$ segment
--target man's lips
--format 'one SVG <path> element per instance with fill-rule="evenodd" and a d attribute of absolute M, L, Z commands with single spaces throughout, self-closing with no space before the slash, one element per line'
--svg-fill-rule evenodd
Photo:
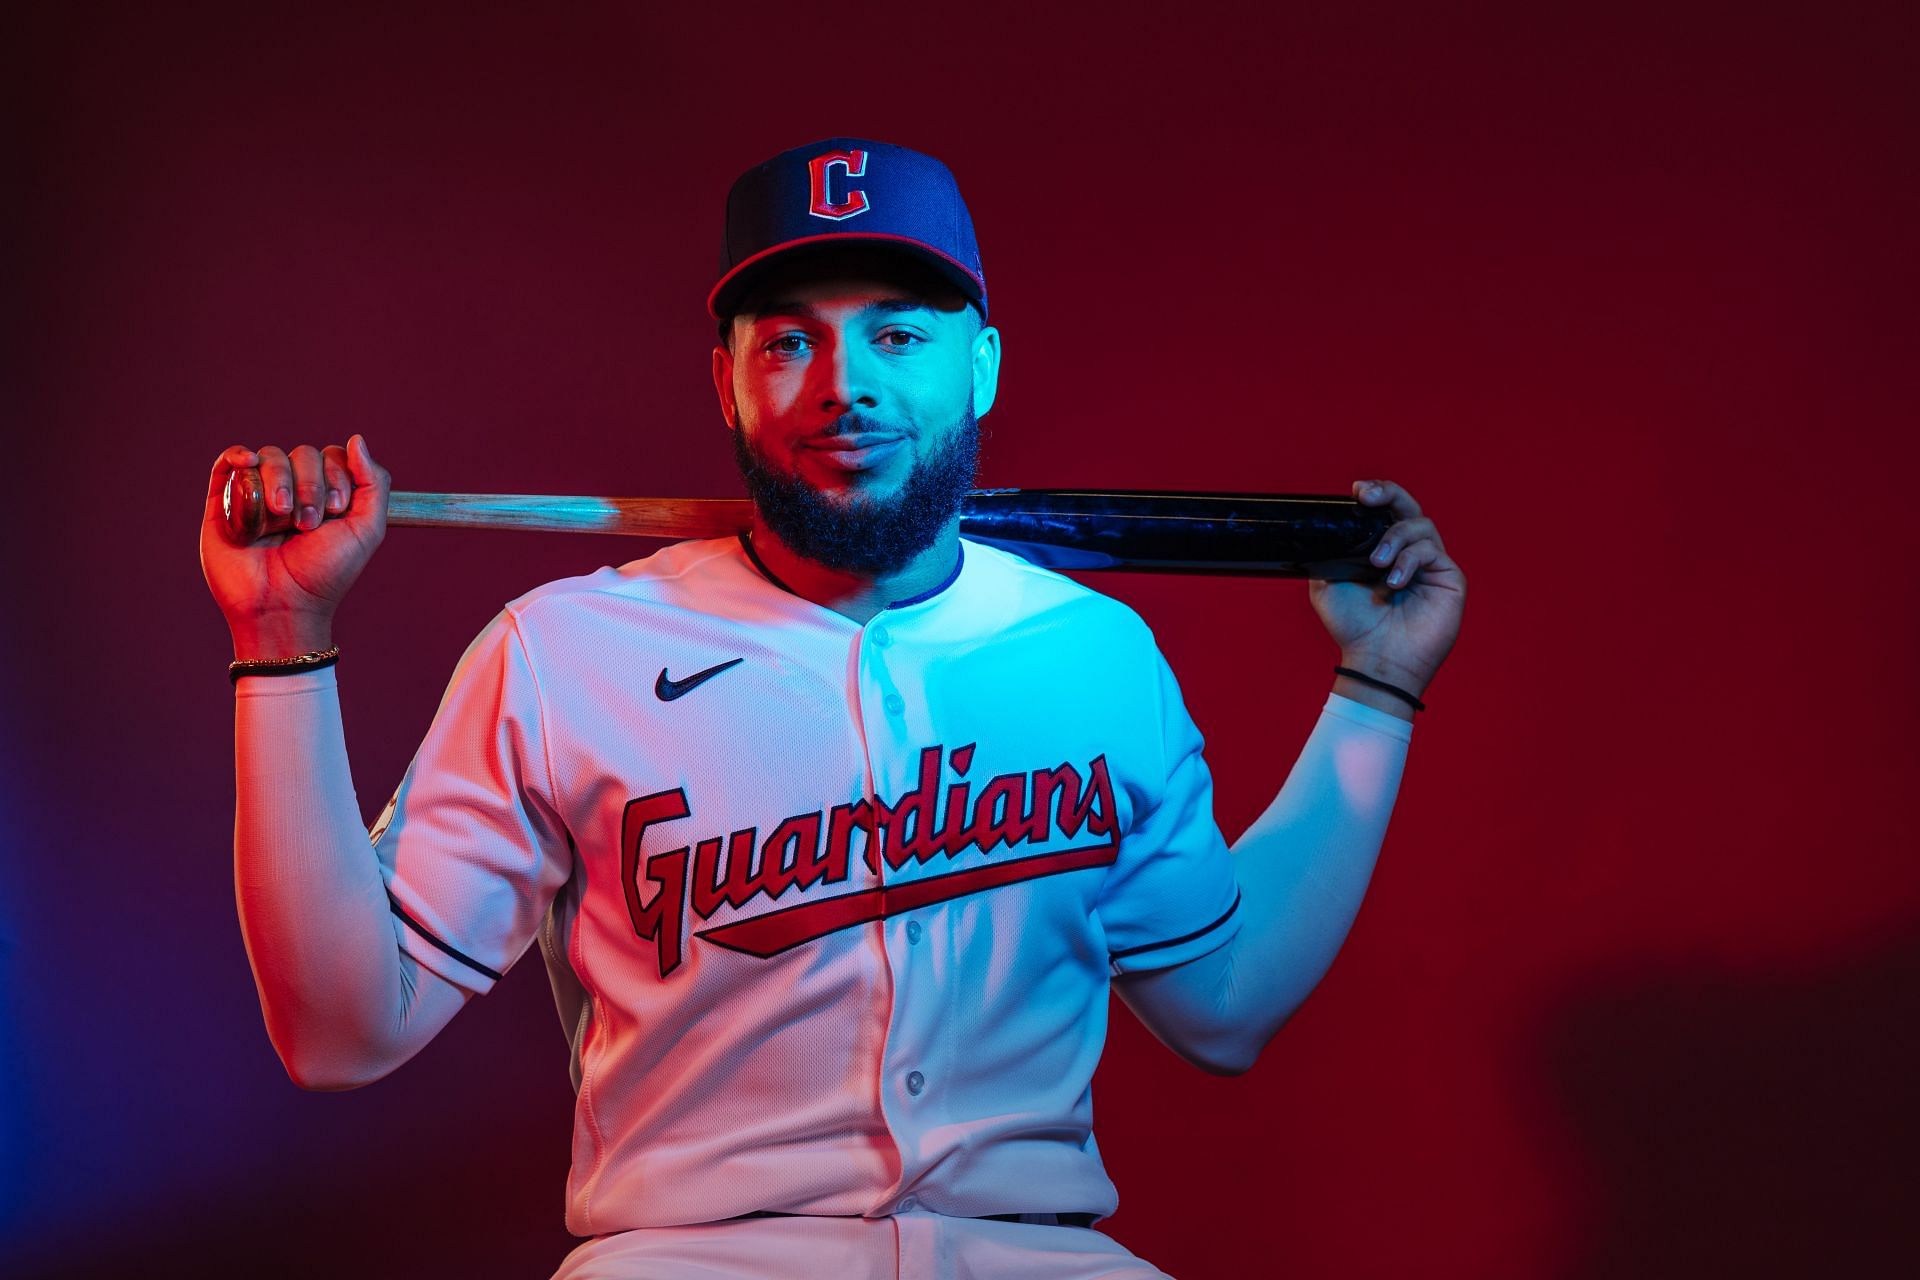
<path fill-rule="evenodd" d="M 905 445 L 905 437 L 883 432 L 859 432 L 851 434 L 809 437 L 800 442 L 802 446 L 833 466 L 850 471 L 869 470 L 883 464 Z"/>

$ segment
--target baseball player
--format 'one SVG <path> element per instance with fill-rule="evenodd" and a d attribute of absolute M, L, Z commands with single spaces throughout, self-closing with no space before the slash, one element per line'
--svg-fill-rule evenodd
<path fill-rule="evenodd" d="M 641 560 L 537 587 L 506 604 L 465 650 L 414 760 L 370 832 L 362 826 L 341 724 L 331 618 L 383 536 L 389 478 L 357 434 L 344 447 L 228 448 L 215 463 L 201 538 L 203 568 L 235 638 L 237 899 L 268 1032 L 292 1079 L 308 1089 L 357 1088 L 395 1070 L 538 941 L 570 1047 L 576 1104 L 565 1222 L 583 1240 L 556 1276 L 1138 1277 L 1163 1275 L 1094 1227 L 1118 1205 L 1094 1138 L 1090 1082 L 1104 1042 L 1109 985 L 1173 1051 L 1210 1073 L 1242 1073 L 1326 971 L 1360 905 L 1391 811 L 1421 695 L 1458 635 L 1465 579 L 1409 493 L 1386 480 L 1355 483 L 1357 497 L 1397 516 L 1377 555 L 1385 583 L 1310 583 L 1309 597 L 1342 655 L 1325 707 L 1273 803 L 1230 851 L 1215 822 L 1202 739 L 1147 625 L 1121 603 L 957 532 L 1002 357 L 970 214 L 948 169 L 932 157 L 874 141 L 838 137 L 783 153 L 741 176 L 728 197 L 712 377 L 756 515 L 741 537 L 677 542 Z M 226 534 L 218 497 L 230 470 L 254 465 L 295 531 L 239 547 Z"/>

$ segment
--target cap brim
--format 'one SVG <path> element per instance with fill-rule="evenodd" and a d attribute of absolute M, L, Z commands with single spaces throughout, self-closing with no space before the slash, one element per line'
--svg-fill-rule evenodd
<path fill-rule="evenodd" d="M 707 304 L 710 316 L 721 320 L 732 315 L 758 278 L 777 260 L 793 251 L 855 243 L 879 244 L 898 249 L 913 256 L 939 271 L 962 295 L 985 311 L 985 291 L 983 282 L 973 271 L 956 259 L 919 240 L 895 234 L 836 232 L 790 240 L 761 251 L 737 264 L 720 279 L 710 292 Z"/>

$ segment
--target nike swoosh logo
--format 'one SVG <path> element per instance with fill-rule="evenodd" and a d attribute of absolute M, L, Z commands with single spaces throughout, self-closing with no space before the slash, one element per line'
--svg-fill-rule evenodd
<path fill-rule="evenodd" d="M 743 662 L 745 658 L 736 658 L 698 672 L 681 680 L 670 679 L 666 667 L 662 669 L 656 681 L 655 690 L 657 697 L 664 702 L 678 699 L 713 677 Z"/>

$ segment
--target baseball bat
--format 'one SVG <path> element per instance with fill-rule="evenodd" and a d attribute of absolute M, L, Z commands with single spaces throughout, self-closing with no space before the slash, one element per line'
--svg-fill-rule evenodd
<path fill-rule="evenodd" d="M 1344 495 L 1002 488 L 971 491 L 962 501 L 960 531 L 969 539 L 1005 548 L 1042 567 L 1074 571 L 1107 570 L 1312 578 L 1335 581 L 1373 581 L 1386 572 L 1367 558 L 1394 518 L 1386 508 L 1369 508 Z M 388 525 L 626 534 L 667 539 L 728 537 L 750 527 L 752 507 L 748 499 L 606 497 L 529 494 L 474 494 L 393 491 L 389 496 Z M 269 511 L 257 467 L 234 471 L 224 493 L 224 513 L 233 539 L 242 544 L 293 528 L 292 516 Z"/>

